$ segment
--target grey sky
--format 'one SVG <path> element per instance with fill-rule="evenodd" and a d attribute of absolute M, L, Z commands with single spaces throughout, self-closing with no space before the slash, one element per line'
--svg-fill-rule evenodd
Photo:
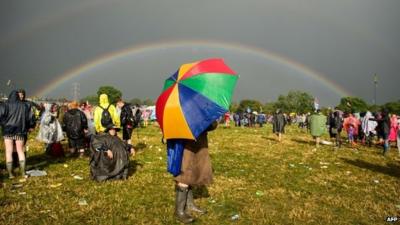
<path fill-rule="evenodd" d="M 378 73 L 378 103 L 400 99 L 400 77 L 398 73 L 400 65 L 400 1 L 395 0 L 287 1 L 248 0 L 244 1 L 225 0 L 221 1 L 159 0 L 134 1 L 122 0 L 72 0 L 66 1 L 46 0 L 24 1 L 0 1 L 0 91 L 6 92 L 5 82 L 11 78 L 17 87 L 23 87 L 30 93 L 37 93 L 53 80 L 57 79 L 68 71 L 102 56 L 130 47 L 167 42 L 177 43 L 174 47 L 151 49 L 100 65 L 64 83 L 47 94 L 51 97 L 71 96 L 72 82 L 80 82 L 81 97 L 95 93 L 99 85 L 112 85 L 123 91 L 125 98 L 155 98 L 159 95 L 164 79 L 178 68 L 180 64 L 207 57 L 223 57 L 231 67 L 241 75 L 235 94 L 235 100 L 254 98 L 264 102 L 275 100 L 278 94 L 285 94 L 291 89 L 308 91 L 318 97 L 322 105 L 333 105 L 338 103 L 340 96 L 333 89 L 301 71 L 248 50 L 224 47 L 224 43 L 236 43 L 263 51 L 272 52 L 305 66 L 323 75 L 351 94 L 360 97 L 371 103 L 373 98 L 373 74 Z M 178 45 L 191 40 L 213 40 L 213 45 Z"/>

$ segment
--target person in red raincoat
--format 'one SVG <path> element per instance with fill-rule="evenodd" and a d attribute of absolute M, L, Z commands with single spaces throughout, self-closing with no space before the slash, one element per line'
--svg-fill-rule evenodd
<path fill-rule="evenodd" d="M 350 128 L 351 125 L 353 128 L 353 136 L 355 141 L 357 136 L 358 136 L 358 132 L 360 124 L 360 121 L 356 118 L 355 118 L 353 114 L 350 113 L 348 117 L 344 119 L 344 121 L 343 126 L 347 133 L 348 134 L 349 134 Z"/>
<path fill-rule="evenodd" d="M 225 127 L 230 127 L 230 113 L 228 112 L 227 111 L 224 115 Z"/>
<path fill-rule="evenodd" d="M 390 128 L 389 137 L 389 141 L 394 142 L 398 141 L 397 140 L 397 135 L 398 125 L 397 121 L 398 123 L 397 115 L 393 114 L 392 115 L 390 121 Z"/>

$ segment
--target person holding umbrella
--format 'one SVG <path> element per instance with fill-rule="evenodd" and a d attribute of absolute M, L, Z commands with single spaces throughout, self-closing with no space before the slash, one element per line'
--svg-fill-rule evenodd
<path fill-rule="evenodd" d="M 189 211 L 201 214 L 205 214 L 207 211 L 195 205 L 193 194 L 193 187 L 206 186 L 210 185 L 213 179 L 211 162 L 208 150 L 208 138 L 207 133 L 217 128 L 218 122 L 215 121 L 195 140 L 185 140 L 183 143 L 184 149 L 180 175 L 173 178 L 176 182 L 176 206 L 175 215 L 180 221 L 185 223 L 194 220 L 190 215 L 186 214 L 185 209 Z"/>
<path fill-rule="evenodd" d="M 195 220 L 187 211 L 203 214 L 207 211 L 196 206 L 193 200 L 193 187 L 209 185 L 212 181 L 212 172 L 210 159 L 208 151 L 208 142 L 207 133 L 217 127 L 216 120 L 228 112 L 233 92 L 238 76 L 224 63 L 222 59 L 208 59 L 193 63 L 182 65 L 177 72 L 165 81 L 164 88 L 156 103 L 156 117 L 167 143 L 168 165 L 168 171 L 174 176 L 176 197 L 175 200 L 175 210 L 174 214 L 178 221 L 185 223 L 190 223 Z"/>

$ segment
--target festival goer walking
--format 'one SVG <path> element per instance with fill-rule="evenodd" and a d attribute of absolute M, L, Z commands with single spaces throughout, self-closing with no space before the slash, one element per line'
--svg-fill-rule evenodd
<path fill-rule="evenodd" d="M 365 142 L 370 148 L 372 145 L 372 141 L 374 137 L 376 134 L 376 128 L 378 124 L 377 123 L 371 112 L 367 111 L 362 121 L 361 126 L 363 132 L 365 136 Z"/>
<path fill-rule="evenodd" d="M 35 128 L 36 122 L 35 111 L 34 113 L 35 108 L 38 109 L 41 107 L 39 106 L 33 102 L 26 99 L 26 91 L 24 89 L 20 89 L 19 91 L 18 89 L 18 94 L 20 101 L 27 105 L 29 111 L 32 111 L 33 118 L 33 122 L 34 122 L 30 128 L 31 129 Z"/>
<path fill-rule="evenodd" d="M 264 113 L 262 111 L 259 115 L 258 113 L 257 119 L 257 123 L 258 123 L 260 128 L 264 126 L 263 125 L 266 121 L 266 117 Z"/>
<path fill-rule="evenodd" d="M 317 149 L 319 147 L 320 139 L 320 138 L 326 131 L 326 123 L 327 119 L 325 115 L 323 115 L 319 109 L 318 109 L 315 114 L 311 115 L 310 118 L 310 130 L 311 134 L 315 140 Z"/>
<path fill-rule="evenodd" d="M 397 145 L 399 154 L 400 156 L 400 129 L 398 129 L 397 132 Z M 398 126 L 400 126 L 400 116 L 398 119 Z"/>
<path fill-rule="evenodd" d="M 348 137 L 348 141 L 353 148 L 354 145 L 354 140 L 355 132 L 356 134 L 355 128 L 353 124 L 349 124 L 348 128 L 347 129 Z"/>
<path fill-rule="evenodd" d="M 235 123 L 235 127 L 239 127 L 240 125 L 240 117 L 238 112 L 236 112 L 235 114 L 234 112 L 233 118 Z"/>
<path fill-rule="evenodd" d="M 341 139 L 342 123 L 342 119 L 340 116 L 340 115 L 339 111 L 334 111 L 330 117 L 329 118 L 329 133 L 332 140 L 333 138 L 335 145 L 333 146 L 340 148 L 341 146 Z"/>
<path fill-rule="evenodd" d="M 386 108 L 382 110 L 381 118 L 380 120 L 382 128 L 381 133 L 382 131 L 383 145 L 383 155 L 386 155 L 389 150 L 390 147 L 389 142 L 390 124 L 390 120 L 388 108 L 387 110 Z"/>
<path fill-rule="evenodd" d="M 224 115 L 224 119 L 225 127 L 228 128 L 230 127 L 230 113 L 228 112 L 227 111 Z"/>
<path fill-rule="evenodd" d="M 39 131 L 38 135 L 36 139 L 46 144 L 45 152 L 51 155 L 52 145 L 56 143 L 59 144 L 64 138 L 62 128 L 57 118 L 58 107 L 56 103 L 51 104 L 47 103 L 44 107 L 45 107 L 45 111 L 41 119 Z"/>
<path fill-rule="evenodd" d="M 20 170 L 21 175 L 25 177 L 25 162 L 24 145 L 27 134 L 30 128 L 33 127 L 35 122 L 33 113 L 25 103 L 21 101 L 18 95 L 18 92 L 14 90 L 10 94 L 7 101 L 0 106 L 0 118 L 5 146 L 6 166 L 9 178 L 13 178 L 14 176 L 12 172 L 13 159 L 12 156 L 14 145 L 15 144 L 19 160 Z"/>
<path fill-rule="evenodd" d="M 215 122 L 195 140 L 184 140 L 184 149 L 181 169 L 181 173 L 174 178 L 176 183 L 175 217 L 182 223 L 190 223 L 194 221 L 194 218 L 186 212 L 186 210 L 202 214 L 206 213 L 206 210 L 200 208 L 194 204 L 193 191 L 193 187 L 204 186 L 210 185 L 213 179 L 211 163 L 208 148 L 208 140 L 207 133 L 217 128 L 218 123 Z"/>
<path fill-rule="evenodd" d="M 129 166 L 129 152 L 133 151 L 132 146 L 127 144 L 116 135 L 120 128 L 111 124 L 109 124 L 104 131 L 105 132 L 93 136 L 91 141 L 90 150 L 91 148 L 90 169 L 91 176 L 92 180 L 101 181 L 119 179 L 127 179 Z"/>
<path fill-rule="evenodd" d="M 398 129 L 397 116 L 396 114 L 392 114 L 392 116 L 390 118 L 390 126 L 389 141 L 392 142 L 396 142 L 397 140 L 397 131 Z"/>
<path fill-rule="evenodd" d="M 85 149 L 85 135 L 88 130 L 88 124 L 87 119 L 84 113 L 78 109 L 78 103 L 74 101 L 69 104 L 69 109 L 64 115 L 63 122 L 64 120 L 63 126 L 63 130 L 65 131 L 68 138 L 69 149 L 71 154 L 76 154 L 74 153 L 79 152 L 79 157 L 83 157 Z"/>
<path fill-rule="evenodd" d="M 131 145 L 132 143 L 131 139 L 132 137 L 132 133 L 134 128 L 135 122 L 135 118 L 133 114 L 132 107 L 131 105 L 121 100 L 120 99 L 117 103 L 117 107 L 121 109 L 120 119 L 122 128 L 123 136 L 122 140 L 128 144 Z M 131 154 L 135 153 L 132 147 L 132 151 Z"/>
<path fill-rule="evenodd" d="M 39 108 L 38 107 L 35 103 L 27 100 L 26 97 L 26 93 L 24 89 L 20 89 L 19 91 L 18 89 L 18 94 L 20 101 L 24 103 L 27 107 L 30 112 L 32 113 L 33 117 L 33 122 L 27 133 L 24 139 L 24 149 L 25 159 L 26 157 L 26 149 L 25 147 L 28 139 L 28 135 L 29 131 L 34 129 L 36 125 L 36 122 L 35 109 Z M 12 156 L 13 158 L 13 165 L 14 167 L 18 167 L 19 166 L 18 161 L 18 154 L 16 150 L 16 148 L 14 148 Z"/>
<path fill-rule="evenodd" d="M 99 106 L 96 107 L 94 113 L 94 119 L 95 129 L 97 133 L 100 133 L 105 131 L 107 127 L 111 124 L 115 125 L 116 127 L 120 127 L 120 120 L 118 116 L 117 111 L 115 106 L 109 103 L 109 100 L 107 95 L 102 93 L 99 97 Z"/>
<path fill-rule="evenodd" d="M 299 118 L 299 127 L 302 129 L 306 128 L 306 119 L 307 121 L 306 113 L 305 115 L 304 113 L 300 115 Z"/>
<path fill-rule="evenodd" d="M 148 122 L 150 114 L 148 110 L 145 108 L 144 109 L 142 113 L 143 125 L 143 127 L 147 127 L 148 126 Z"/>
<path fill-rule="evenodd" d="M 285 131 L 284 129 L 286 124 L 286 120 L 281 110 L 279 109 L 277 109 L 275 115 L 274 113 L 272 124 L 273 122 L 273 133 L 275 133 L 278 137 L 278 141 L 281 142 L 282 140 L 282 134 L 286 132 Z"/>
<path fill-rule="evenodd" d="M 354 141 L 358 136 L 358 134 L 360 122 L 352 113 L 350 113 L 347 118 L 344 119 L 344 121 L 343 126 L 347 133 L 349 138 L 349 133 L 351 125 L 352 127 L 352 132 L 353 142 L 349 144 L 353 145 L 351 146 L 355 145 Z"/>

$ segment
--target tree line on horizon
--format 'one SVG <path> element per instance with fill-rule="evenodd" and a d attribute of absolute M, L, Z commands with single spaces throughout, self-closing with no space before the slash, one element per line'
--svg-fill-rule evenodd
<path fill-rule="evenodd" d="M 314 96 L 306 92 L 297 90 L 289 91 L 287 95 L 280 94 L 276 101 L 263 103 L 254 99 L 246 99 L 242 100 L 238 103 L 233 101 L 230 107 L 231 113 L 240 111 L 244 112 L 249 108 L 250 110 L 270 114 L 274 113 L 278 109 L 279 109 L 287 113 L 294 113 L 301 114 L 311 112 L 314 110 Z M 392 113 L 400 115 L 400 100 L 392 102 L 388 102 L 382 105 L 373 105 L 367 104 L 362 98 L 356 97 L 349 96 L 341 98 L 339 104 L 334 107 L 345 112 L 365 112 L 367 111 L 376 112 L 380 111 L 384 108 L 386 108 Z M 115 104 L 123 95 L 121 91 L 111 86 L 103 86 L 98 88 L 97 95 L 90 95 L 81 99 L 81 102 L 88 102 L 93 105 L 97 105 L 98 103 L 99 95 L 104 93 L 108 95 L 111 103 Z M 149 98 L 142 100 L 138 98 L 134 98 L 126 101 L 131 104 L 146 105 L 154 105 L 155 101 Z M 325 112 L 329 110 L 326 106 L 320 109 Z"/>

